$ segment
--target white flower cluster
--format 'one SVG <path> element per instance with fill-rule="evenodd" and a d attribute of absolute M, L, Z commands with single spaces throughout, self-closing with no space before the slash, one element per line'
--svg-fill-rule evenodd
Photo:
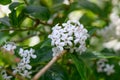
<path fill-rule="evenodd" d="M 104 41 L 108 41 L 114 39 L 116 36 L 115 32 L 115 28 L 112 24 L 108 26 L 103 29 L 99 30 L 97 30 L 97 34 L 101 36 L 102 36 Z M 106 36 L 106 34 L 107 34 L 107 35 Z"/>
<path fill-rule="evenodd" d="M 20 57 L 21 58 L 19 64 L 18 62 L 16 67 L 15 65 L 13 68 L 13 74 L 19 74 L 24 77 L 29 78 L 31 78 L 30 74 L 33 72 L 30 71 L 32 67 L 30 64 L 30 60 L 31 58 L 35 59 L 37 56 L 34 54 L 35 50 L 31 48 L 30 50 L 25 50 L 22 48 L 20 48 L 19 53 L 18 53 Z M 10 51 L 16 49 L 16 47 L 15 43 L 10 42 L 10 43 L 4 45 L 3 47 L 6 51 Z M 1 72 L 2 74 L 2 78 L 3 76 L 4 80 L 10 80 L 11 76 L 7 76 L 7 74 L 5 70 Z"/>
<path fill-rule="evenodd" d="M 120 39 L 120 18 L 118 14 L 114 12 L 112 12 L 110 16 L 111 21 L 111 25 L 112 23 L 115 29 L 115 35 L 118 36 L 116 37 Z"/>
<path fill-rule="evenodd" d="M 119 15 L 120 11 L 119 13 L 120 7 L 119 3 L 120 5 L 120 0 L 112 0 L 112 3 L 113 7 L 112 11 L 118 13 Z"/>
<path fill-rule="evenodd" d="M 15 43 L 11 42 L 10 42 L 6 44 L 2 47 L 7 51 L 10 51 L 16 49 L 16 47 Z"/>
<path fill-rule="evenodd" d="M 110 26 L 108 26 L 103 29 L 97 31 L 98 35 L 101 35 L 106 41 L 116 39 L 120 39 L 120 17 L 114 12 L 112 13 L 111 13 L 110 17 L 111 23 L 108 25 Z M 106 36 L 106 34 L 107 34 L 107 35 Z"/>
<path fill-rule="evenodd" d="M 8 42 L 10 43 L 5 44 L 2 48 L 7 51 L 14 51 L 12 50 L 16 49 L 16 45 L 12 42 Z M 6 80 L 11 80 L 12 76 L 8 76 L 8 73 L 7 75 L 6 70 L 2 69 L 1 74 L 3 79 Z M 1 66 L 1 68 L 2 68 L 2 67 Z"/>
<path fill-rule="evenodd" d="M 110 26 L 108 26 L 103 29 L 97 31 L 97 34 L 103 37 L 104 43 L 103 41 L 103 45 L 105 48 L 112 49 L 115 51 L 119 51 L 120 49 L 120 17 L 116 14 L 118 13 L 112 12 L 110 16 L 111 23 L 108 25 Z"/>
<path fill-rule="evenodd" d="M 52 40 L 51 45 L 54 46 L 52 50 L 53 52 L 53 56 L 58 56 L 60 52 L 61 52 L 66 49 L 69 50 L 70 50 L 71 53 L 75 51 L 76 52 L 82 53 L 83 52 L 86 50 L 86 46 L 85 42 L 88 37 L 89 36 L 87 32 L 89 32 L 83 27 L 82 23 L 81 25 L 78 21 L 73 20 L 69 20 L 69 21 L 66 22 L 68 23 L 64 23 L 60 26 L 59 24 L 55 25 L 52 29 L 53 30 L 52 32 L 48 37 Z"/>
<path fill-rule="evenodd" d="M 11 80 L 12 76 L 8 76 L 6 72 L 7 71 L 3 69 L 1 72 L 2 78 L 5 80 Z"/>
<path fill-rule="evenodd" d="M 97 61 L 97 72 L 106 72 L 106 73 L 108 76 L 114 73 L 115 72 L 113 63 L 112 65 L 105 63 L 109 60 L 105 59 L 101 59 Z"/>
<path fill-rule="evenodd" d="M 117 52 L 119 52 L 120 50 L 120 41 L 116 39 L 109 41 L 104 43 L 103 45 L 105 48 L 112 49 Z"/>
<path fill-rule="evenodd" d="M 19 53 L 20 57 L 22 57 L 22 58 L 18 64 L 17 67 L 14 68 L 13 74 L 16 74 L 17 73 L 23 76 L 24 77 L 31 78 L 30 75 L 30 74 L 33 72 L 29 71 L 32 67 L 29 63 L 30 63 L 30 59 L 33 58 L 33 59 L 37 57 L 37 56 L 32 53 L 36 52 L 31 48 L 30 50 L 23 50 L 21 47 Z"/>

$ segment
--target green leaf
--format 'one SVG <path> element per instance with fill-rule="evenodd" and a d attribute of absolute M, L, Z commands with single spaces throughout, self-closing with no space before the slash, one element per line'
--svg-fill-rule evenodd
<path fill-rule="evenodd" d="M 81 80 L 88 80 L 87 77 L 86 69 L 85 65 L 82 60 L 79 59 L 79 61 L 76 56 L 72 54 L 69 55 L 71 56 L 73 63 L 74 61 L 75 67 L 76 65 L 77 71 L 78 71 L 80 76 L 81 76 Z"/>
<path fill-rule="evenodd" d="M 91 54 L 93 54 L 99 58 L 115 58 L 120 59 L 120 57 L 116 54 L 111 53 L 107 52 L 109 53 L 105 52 L 94 52 Z"/>
<path fill-rule="evenodd" d="M 40 79 L 41 80 L 69 80 L 68 77 L 67 73 L 66 73 L 64 68 L 61 66 L 57 64 L 53 65 Z"/>
<path fill-rule="evenodd" d="M 52 4 L 53 6 L 53 1 L 51 0 L 40 0 L 40 4 L 41 4 L 49 8 L 51 8 Z M 53 0 L 55 1 L 57 0 Z"/>
<path fill-rule="evenodd" d="M 22 3 L 17 2 L 13 2 L 13 3 L 9 5 L 9 10 L 10 8 L 11 12 L 9 15 L 10 21 L 13 27 L 15 27 L 20 26 L 22 22 L 23 22 L 25 18 L 25 14 L 23 10 L 25 5 Z"/>
<path fill-rule="evenodd" d="M 20 26 L 22 22 L 23 22 L 26 17 L 23 11 L 20 11 L 22 12 L 18 15 L 17 20 L 18 18 L 18 26 Z"/>
<path fill-rule="evenodd" d="M 18 2 L 14 2 L 8 6 L 10 7 L 9 8 L 11 11 L 15 8 L 21 4 L 23 4 Z"/>
<path fill-rule="evenodd" d="M 84 0 L 83 1 L 79 1 L 79 6 L 83 8 L 91 11 L 96 14 L 101 15 L 102 14 L 102 10 L 95 4 L 91 2 Z"/>
<path fill-rule="evenodd" d="M 7 36 L 9 35 L 9 32 L 0 32 L 0 45 L 1 45 L 11 37 Z M 1 25 L 0 27 L 1 29 Z"/>
<path fill-rule="evenodd" d="M 9 18 L 7 17 L 3 17 L 5 18 L 0 18 L 0 22 L 6 26 L 10 26 Z"/>
<path fill-rule="evenodd" d="M 10 2 L 11 4 L 11 0 L 0 0 L 0 4 L 5 5 L 9 4 Z"/>
<path fill-rule="evenodd" d="M 94 21 L 93 16 L 92 18 L 90 17 L 86 14 L 85 14 L 81 17 L 80 21 L 83 25 L 84 23 L 84 26 L 88 26 L 89 25 Z M 90 14 L 90 13 L 89 12 L 89 14 Z"/>
<path fill-rule="evenodd" d="M 94 60 L 98 58 L 98 56 L 93 54 L 89 52 L 87 53 L 85 53 L 80 56 L 83 57 L 85 59 L 87 59 Z"/>
<path fill-rule="evenodd" d="M 32 65 L 36 65 L 42 62 L 49 61 L 51 58 L 52 60 L 52 54 L 51 47 L 46 47 L 48 46 L 45 47 L 36 49 L 35 52 L 36 50 L 35 55 L 36 53 L 37 57 L 36 59 L 32 59 L 31 62 Z"/>
<path fill-rule="evenodd" d="M 109 18 L 109 14 L 111 13 L 112 9 L 112 1 L 104 1 L 104 8 L 101 10 L 103 10 L 105 19 Z"/>
<path fill-rule="evenodd" d="M 46 39 L 42 42 L 41 42 L 35 46 L 34 47 L 35 49 L 42 48 L 48 46 L 50 47 L 51 45 L 51 39 L 48 38 Z"/>
<path fill-rule="evenodd" d="M 18 23 L 16 10 L 12 10 L 12 11 L 9 15 L 11 25 L 14 27 L 16 27 Z"/>
<path fill-rule="evenodd" d="M 34 6 L 30 5 L 32 6 L 28 6 L 24 9 L 25 13 L 26 13 L 38 19 L 43 20 L 48 20 L 50 16 L 50 12 L 49 11 L 46 7 L 40 6 Z"/>
<path fill-rule="evenodd" d="M 90 60 L 95 60 L 101 58 L 113 58 L 120 59 L 119 55 L 113 53 L 107 52 L 98 52 L 92 51 L 94 52 L 87 52 L 81 55 L 82 58 Z"/>
<path fill-rule="evenodd" d="M 42 42 L 38 44 L 33 47 L 35 49 L 35 53 L 37 56 L 37 58 L 32 60 L 31 63 L 33 65 L 39 64 L 41 62 L 50 61 L 48 60 L 52 59 L 52 47 L 50 46 L 50 42 L 51 40 L 47 38 L 48 39 L 46 39 Z"/>

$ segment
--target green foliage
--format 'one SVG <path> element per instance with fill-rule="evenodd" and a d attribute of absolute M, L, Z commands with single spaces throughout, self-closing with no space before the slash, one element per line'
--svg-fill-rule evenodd
<path fill-rule="evenodd" d="M 0 18 L 0 20 L 1 24 L 2 24 L 9 27 L 10 25 L 9 18 L 7 17 L 3 17 L 5 18 Z"/>
<path fill-rule="evenodd" d="M 30 15 L 38 19 L 44 20 L 48 20 L 48 19 L 50 15 L 49 10 L 46 8 L 42 6 L 34 6 L 30 5 L 32 6 L 27 6 L 24 10 L 25 13 Z"/>
<path fill-rule="evenodd" d="M 31 59 L 30 65 L 31 63 L 32 67 L 32 77 L 41 69 L 53 58 L 52 54 L 52 50 L 51 41 L 48 37 L 52 30 L 52 27 L 58 23 L 60 24 L 66 22 L 71 16 L 70 16 L 72 12 L 77 11 L 81 13 L 77 15 L 77 13 L 73 14 L 72 14 L 72 18 L 80 17 L 79 20 L 81 24 L 83 24 L 86 29 L 87 29 L 90 36 L 86 42 L 87 49 L 83 54 L 79 55 L 76 53 L 71 54 L 67 52 L 67 53 L 60 58 L 57 62 L 51 66 L 39 80 L 119 80 L 120 69 L 118 63 L 120 59 L 120 56 L 119 51 L 115 51 L 111 49 L 107 49 L 103 47 L 103 38 L 98 35 L 97 34 L 97 30 L 103 29 L 106 25 L 107 27 L 110 22 L 110 15 L 112 11 L 113 6 L 112 4 L 112 0 L 69 0 L 70 4 L 69 5 L 63 4 L 63 0 L 20 0 L 17 2 L 12 2 L 12 0 L 0 0 L 0 4 L 5 5 L 9 4 L 9 8 L 11 12 L 7 15 L 5 13 L 5 16 L 0 18 L 0 47 L 2 47 L 3 43 L 11 41 L 16 43 L 18 47 L 16 50 L 15 55 L 12 55 L 7 52 L 6 53 L 1 51 L 0 52 L 0 66 L 3 66 L 10 69 L 16 64 L 14 60 L 15 60 L 16 56 L 19 57 L 18 53 L 21 46 L 25 49 L 29 49 L 31 48 L 35 49 L 35 53 L 38 57 L 35 59 Z M 115 66 L 116 72 L 113 74 L 109 76 L 104 73 L 98 73 L 96 64 L 97 60 L 102 59 L 108 59 L 110 65 L 111 64 L 115 64 Z M 37 42 L 35 45 L 31 46 L 30 43 L 34 43 L 32 42 Z M 2 75 L 0 75 L 0 80 L 2 80 Z M 31 39 L 34 37 L 38 37 L 33 40 Z M 38 42 L 37 39 L 41 39 Z M 102 2 L 98 4 L 97 2 Z M 17 80 L 19 79 L 15 79 L 13 80 Z M 110 34 L 105 34 L 108 35 Z"/>
<path fill-rule="evenodd" d="M 79 3 L 80 7 L 81 7 L 88 10 L 92 11 L 94 13 L 99 15 L 101 13 L 102 15 L 102 10 L 95 4 L 91 2 L 87 1 L 79 1 Z"/>
<path fill-rule="evenodd" d="M 37 59 L 32 60 L 31 63 L 32 65 L 36 65 L 42 63 L 43 63 L 52 59 L 52 53 L 51 48 L 46 46 L 47 47 L 39 48 L 36 50 Z"/>
<path fill-rule="evenodd" d="M 0 66 L 8 66 L 12 64 L 12 65 L 16 63 L 15 62 L 14 59 L 15 61 L 15 56 L 7 52 L 2 53 L 4 52 L 0 52 L 0 64 L 1 62 Z"/>
<path fill-rule="evenodd" d="M 64 69 L 64 67 L 63 69 L 60 65 L 56 64 L 54 65 L 46 72 L 44 76 L 42 76 L 40 80 L 47 80 L 45 79 L 50 80 L 69 80 L 68 76 Z"/>
<path fill-rule="evenodd" d="M 15 9 L 17 7 L 23 3 L 16 2 L 12 2 L 14 3 L 10 4 L 9 8 L 11 11 Z"/>
<path fill-rule="evenodd" d="M 87 77 L 86 73 L 87 75 L 87 71 L 85 70 L 87 70 L 85 66 L 85 65 L 82 60 L 78 60 L 76 56 L 75 55 L 71 55 L 72 60 L 74 63 L 76 67 L 79 74 L 80 75 L 82 80 L 88 80 Z"/>
<path fill-rule="evenodd" d="M 11 0 L 1 0 L 0 3 L 1 4 L 5 5 L 11 3 Z"/>

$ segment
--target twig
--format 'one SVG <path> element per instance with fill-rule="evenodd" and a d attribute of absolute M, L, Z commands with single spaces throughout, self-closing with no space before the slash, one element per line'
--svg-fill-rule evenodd
<path fill-rule="evenodd" d="M 18 43 L 19 42 L 23 42 L 25 40 L 37 35 L 38 34 L 31 34 L 33 35 L 29 35 L 25 37 L 21 38 L 20 39 L 11 41 L 12 42 Z"/>
<path fill-rule="evenodd" d="M 28 15 L 27 16 L 27 17 L 34 21 L 39 22 L 41 24 L 48 26 L 53 26 L 53 24 L 50 24 L 46 22 L 44 22 L 38 19 L 36 19 Z"/>
<path fill-rule="evenodd" d="M 40 23 L 41 22 L 37 19 L 36 18 L 34 26 L 32 27 L 36 28 Z"/>
<path fill-rule="evenodd" d="M 50 24 L 46 22 L 43 22 L 39 20 L 40 24 L 46 25 L 49 26 L 53 26 L 53 24 Z"/>
<path fill-rule="evenodd" d="M 17 40 L 12 40 L 11 42 L 17 43 L 22 42 L 32 37 L 36 36 L 40 36 L 46 33 L 39 32 L 41 33 L 31 34 L 26 36 Z"/>
<path fill-rule="evenodd" d="M 0 32 L 9 31 L 22 31 L 33 30 L 32 28 L 22 28 L 24 29 L 18 28 L 12 28 L 8 29 L 0 29 Z"/>
<path fill-rule="evenodd" d="M 63 51 L 61 52 L 63 53 L 59 53 L 62 55 L 53 57 L 51 61 L 44 67 L 34 76 L 32 80 L 38 80 L 50 67 L 63 55 L 68 51 L 65 50 Z"/>

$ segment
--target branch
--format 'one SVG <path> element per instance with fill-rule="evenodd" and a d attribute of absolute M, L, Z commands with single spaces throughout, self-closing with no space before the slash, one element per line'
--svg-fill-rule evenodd
<path fill-rule="evenodd" d="M 53 26 L 53 24 L 50 24 L 46 22 L 42 21 L 38 19 L 36 19 L 32 17 L 27 15 L 27 17 L 34 21 L 36 21 L 38 23 L 48 26 Z"/>
<path fill-rule="evenodd" d="M 61 55 L 53 57 L 51 61 L 44 67 L 34 76 L 32 80 L 38 80 L 50 67 L 62 56 L 68 51 L 65 50 L 60 53 Z"/>
<path fill-rule="evenodd" d="M 24 29 L 18 28 L 12 28 L 8 29 L 0 29 L 0 32 L 9 31 L 22 31 L 33 30 L 33 28 L 22 28 Z"/>
<path fill-rule="evenodd" d="M 53 24 L 50 24 L 46 22 L 43 22 L 39 20 L 40 24 L 46 25 L 49 26 L 53 26 Z"/>
<path fill-rule="evenodd" d="M 21 38 L 20 39 L 11 41 L 12 42 L 18 43 L 19 42 L 23 42 L 25 40 L 37 35 L 38 34 L 31 34 L 33 35 L 29 35 L 25 37 Z M 39 33 L 38 37 L 40 35 Z"/>

